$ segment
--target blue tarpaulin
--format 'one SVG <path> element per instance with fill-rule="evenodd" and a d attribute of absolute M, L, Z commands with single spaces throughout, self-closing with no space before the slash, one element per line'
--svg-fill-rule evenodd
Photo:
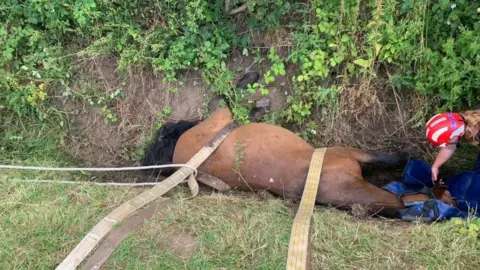
<path fill-rule="evenodd" d="M 475 216 L 480 217 L 480 209 L 477 209 L 480 203 L 480 174 L 475 172 L 463 172 L 445 180 L 444 181 L 452 197 L 456 202 L 456 207 L 451 206 L 433 198 L 425 201 L 420 201 L 406 204 L 406 208 L 399 211 L 403 220 L 421 220 L 425 221 L 446 220 L 453 218 L 466 218 L 470 216 Z M 431 180 L 431 168 L 429 164 L 419 160 L 411 160 L 406 167 L 401 181 L 391 182 L 382 188 L 400 196 L 410 194 L 426 193 L 429 194 L 433 184 Z"/>

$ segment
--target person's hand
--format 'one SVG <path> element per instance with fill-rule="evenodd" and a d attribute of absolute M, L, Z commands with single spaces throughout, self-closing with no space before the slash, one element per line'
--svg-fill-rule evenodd
<path fill-rule="evenodd" d="M 433 167 L 431 168 L 432 174 L 432 182 L 434 185 L 437 180 L 439 172 L 439 168 L 435 167 Z"/>

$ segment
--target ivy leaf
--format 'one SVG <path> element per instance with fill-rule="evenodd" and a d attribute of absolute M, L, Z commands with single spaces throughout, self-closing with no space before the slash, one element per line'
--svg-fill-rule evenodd
<path fill-rule="evenodd" d="M 335 67 L 337 63 L 336 62 L 334 58 L 331 58 L 330 61 L 330 65 L 333 67 Z"/>
<path fill-rule="evenodd" d="M 3 56 L 8 60 L 12 60 L 13 56 L 13 53 L 14 49 L 9 47 L 7 47 L 7 49 L 3 52 Z"/>
<path fill-rule="evenodd" d="M 411 0 L 404 0 L 402 5 L 401 8 L 401 14 L 403 14 L 410 10 L 410 9 L 414 7 L 414 2 Z"/>
<path fill-rule="evenodd" d="M 355 64 L 365 68 L 368 68 L 370 65 L 370 61 L 362 59 L 357 59 L 353 61 L 354 63 Z"/>
<path fill-rule="evenodd" d="M 272 47 L 270 49 L 270 54 L 273 55 L 275 54 L 275 49 L 276 48 Z"/>

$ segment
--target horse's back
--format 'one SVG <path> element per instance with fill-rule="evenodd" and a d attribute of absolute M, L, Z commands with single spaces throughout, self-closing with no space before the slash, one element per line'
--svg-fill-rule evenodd
<path fill-rule="evenodd" d="M 286 129 L 273 125 L 261 123 L 252 123 L 241 126 L 234 130 L 208 159 L 200 166 L 199 170 L 218 177 L 234 187 L 266 188 L 278 193 L 281 190 L 302 189 L 301 185 L 296 188 L 290 186 L 299 182 L 297 178 L 305 178 L 314 149 L 297 135 Z M 231 121 L 231 112 L 221 109 L 203 122 L 184 133 L 178 141 L 173 158 L 174 163 L 185 163 L 206 144 L 221 129 Z"/>

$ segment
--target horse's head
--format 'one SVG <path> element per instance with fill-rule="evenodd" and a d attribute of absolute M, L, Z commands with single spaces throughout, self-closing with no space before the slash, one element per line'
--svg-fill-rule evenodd
<path fill-rule="evenodd" d="M 442 186 L 437 186 L 432 189 L 433 193 L 434 193 L 436 198 L 441 201 L 449 205 L 454 206 L 456 205 L 456 203 L 453 199 L 451 195 L 451 194 L 446 187 Z"/>

